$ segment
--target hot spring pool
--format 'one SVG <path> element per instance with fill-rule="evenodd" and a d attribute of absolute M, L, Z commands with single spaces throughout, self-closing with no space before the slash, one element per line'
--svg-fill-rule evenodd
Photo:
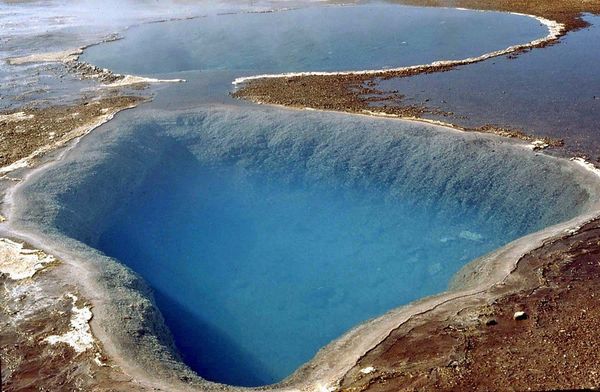
<path fill-rule="evenodd" d="M 576 174 L 553 158 L 533 155 L 530 151 L 494 137 L 458 133 L 431 126 L 342 115 L 232 106 L 217 106 L 186 113 L 157 115 L 154 110 L 126 114 L 81 142 L 76 151 L 29 186 L 28 220 L 44 220 L 47 226 L 113 256 L 141 275 L 152 287 L 158 305 L 186 363 L 209 380 L 241 385 L 257 385 L 279 381 L 313 356 L 317 350 L 356 324 L 413 300 L 445 290 L 452 275 L 466 263 L 522 235 L 574 216 L 588 202 L 588 191 L 572 180 Z"/>
<path fill-rule="evenodd" d="M 98 250 L 131 268 L 148 283 L 184 362 L 207 380 L 250 387 L 280 381 L 314 356 L 317 351 L 355 325 L 419 298 L 444 291 L 453 275 L 468 262 L 523 235 L 575 216 L 587 204 L 590 192 L 576 181 L 574 169 L 554 158 L 534 154 L 520 144 L 485 135 L 467 134 L 429 125 L 348 115 L 268 108 L 235 102 L 227 97 L 231 80 L 240 74 L 289 71 L 373 68 L 421 63 L 441 58 L 461 58 L 535 39 L 546 34 L 537 22 L 520 16 L 379 5 L 353 7 L 310 8 L 293 12 L 218 16 L 190 21 L 143 26 L 128 31 L 124 40 L 88 49 L 84 59 L 120 72 L 186 76 L 188 83 L 160 90 L 154 103 L 121 115 L 86 138 L 62 160 L 26 185 L 23 191 L 27 214 L 21 222 Z M 273 33 L 281 38 L 276 45 L 260 45 Z M 146 328 L 138 341 L 151 337 L 157 323 Z"/>

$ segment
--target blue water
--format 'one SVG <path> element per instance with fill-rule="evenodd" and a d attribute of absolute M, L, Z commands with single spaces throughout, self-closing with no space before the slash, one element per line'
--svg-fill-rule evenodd
<path fill-rule="evenodd" d="M 101 215 L 89 231 L 101 230 L 97 241 L 92 234 L 86 241 L 123 262 L 142 275 L 155 290 L 157 303 L 187 364 L 208 380 L 240 385 L 259 385 L 280 381 L 313 356 L 317 350 L 358 323 L 421 297 L 445 290 L 451 276 L 467 262 L 522 235 L 573 216 L 587 198 L 586 192 L 573 184 L 562 167 L 506 145 L 496 139 L 480 139 L 473 133 L 462 137 L 432 127 L 342 115 L 231 106 L 197 109 L 191 114 L 174 114 L 157 122 L 147 113 L 113 124 L 118 140 L 110 143 L 110 135 L 98 134 L 82 150 L 84 172 L 76 191 L 61 195 L 61 204 L 67 206 L 59 226 L 71 236 L 84 239 L 85 224 L 73 224 L 73 218 L 90 216 L 89 200 L 99 204 L 114 187 L 122 193 L 116 208 Z M 132 176 L 144 179 L 134 189 L 125 186 Z"/>
<path fill-rule="evenodd" d="M 232 156 L 201 163 L 181 151 L 175 151 L 135 194 L 129 196 L 132 201 L 116 218 L 100 239 L 98 247 L 144 275 L 156 292 L 158 304 L 172 331 L 187 363 L 208 379 L 240 385 L 261 385 L 280 380 L 313 356 L 316 350 L 360 322 L 423 296 L 443 291 L 452 275 L 468 261 L 523 233 L 520 227 L 508 237 L 502 225 L 488 225 L 473 212 L 449 210 L 434 202 L 424 205 L 414 196 L 394 195 L 394 191 L 358 174 L 351 174 L 349 180 L 323 170 L 307 179 L 303 172 L 304 160 L 318 153 L 306 144 L 297 155 L 291 150 L 264 149 L 254 141 L 246 141 L 243 146 L 250 156 L 265 153 L 264 159 L 275 161 L 278 168 L 254 158 Z M 346 172 L 353 169 L 338 161 L 338 171 Z"/>
<path fill-rule="evenodd" d="M 283 12 L 210 16 L 204 18 L 161 24 L 144 25 L 127 32 L 124 39 L 107 46 L 92 47 L 85 52 L 82 59 L 119 72 L 149 75 L 194 70 L 235 70 L 241 72 L 329 71 L 371 69 L 428 63 L 440 59 L 459 59 L 478 55 L 542 37 L 547 34 L 546 28 L 531 18 L 500 13 L 481 13 L 450 9 L 403 7 L 395 5 L 376 4 L 357 7 L 315 7 Z"/>
<path fill-rule="evenodd" d="M 129 30 L 121 41 L 89 48 L 83 59 L 122 72 L 163 76 L 184 75 L 188 83 L 161 91 L 153 104 L 136 118 L 111 123 L 109 134 L 95 133 L 80 145 L 82 174 L 71 164 L 70 171 L 77 174 L 78 192 L 61 191 L 57 227 L 128 265 L 150 283 L 163 316 L 186 363 L 208 380 L 250 386 L 279 382 L 308 360 L 323 346 L 359 323 L 418 298 L 445 290 L 452 275 L 469 261 L 524 234 L 572 216 L 587 196 L 584 191 L 566 182 L 563 170 L 529 154 L 523 155 L 495 140 L 456 135 L 427 126 L 339 115 L 262 108 L 234 102 L 227 97 L 234 76 L 269 72 L 377 68 L 424 63 L 443 58 L 464 58 L 541 37 L 546 31 L 535 21 L 521 16 L 383 5 L 313 8 L 278 13 L 212 16 L 194 20 L 148 25 Z M 118 203 L 92 219 L 90 204 L 108 203 L 110 190 L 121 195 Z M 197 105 L 191 113 L 162 114 L 157 121 L 155 111 Z"/>
<path fill-rule="evenodd" d="M 443 118 L 443 120 L 471 126 L 480 126 L 484 124 L 496 124 L 524 130 L 526 133 L 564 139 L 567 150 L 598 160 L 600 156 L 600 139 L 598 129 L 600 121 L 600 68 L 597 63 L 600 50 L 600 16 L 585 15 L 584 19 L 592 26 L 573 32 L 562 38 L 559 44 L 521 54 L 515 59 L 508 61 L 501 59 L 474 64 L 448 72 L 382 81 L 379 86 L 384 90 L 397 90 L 406 96 L 405 104 L 429 105 L 434 108 L 444 107 L 448 111 L 455 113 L 456 118 Z"/>

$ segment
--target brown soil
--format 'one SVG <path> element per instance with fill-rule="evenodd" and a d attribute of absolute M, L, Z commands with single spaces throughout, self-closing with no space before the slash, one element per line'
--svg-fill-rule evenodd
<path fill-rule="evenodd" d="M 40 273 L 29 279 L 14 281 L 0 274 L 0 289 L 4 293 L 0 298 L 0 347 L 1 391 L 131 391 L 135 392 L 147 390 L 121 371 L 104 353 L 100 343 L 96 343 L 94 348 L 82 353 L 78 353 L 68 345 L 63 343 L 52 345 L 43 340 L 51 335 L 59 335 L 69 331 L 73 302 L 65 293 L 76 293 L 79 298 L 77 306 L 87 305 L 74 287 L 57 284 L 62 280 L 51 269 Z"/>
<path fill-rule="evenodd" d="M 28 156 L 41 147 L 45 146 L 69 135 L 73 130 L 91 123 L 108 113 L 115 113 L 126 108 L 134 106 L 144 99 L 133 96 L 117 96 L 84 102 L 69 106 L 57 106 L 46 108 L 33 108 L 4 113 L 0 113 L 1 116 L 23 111 L 26 116 L 34 115 L 31 119 L 19 120 L 3 120 L 0 116 L 0 167 L 6 166 Z"/>
<path fill-rule="evenodd" d="M 595 221 L 582 228 L 577 234 L 547 244 L 522 258 L 515 272 L 504 283 L 491 289 L 498 294 L 496 301 L 471 300 L 457 313 L 449 314 L 442 309 L 437 309 L 416 317 L 392 332 L 382 343 L 367 353 L 345 377 L 341 386 L 341 391 L 416 391 L 428 390 L 445 391 L 550 390 L 600 387 L 600 352 L 597 348 L 600 332 L 597 327 L 600 319 L 600 221 Z M 524 320 L 514 320 L 514 313 L 524 310 L 528 317 Z M 359 371 L 370 366 L 376 370 L 366 375 Z"/>
<path fill-rule="evenodd" d="M 360 113 L 364 110 L 383 111 L 387 110 L 391 114 L 415 117 L 420 117 L 425 111 L 425 107 L 393 105 L 389 107 L 385 105 L 385 100 L 392 100 L 396 103 L 402 102 L 402 96 L 392 93 L 383 92 L 363 86 L 366 81 L 372 79 L 374 75 L 353 75 L 309 76 L 300 76 L 284 78 L 268 78 L 249 81 L 239 90 L 232 93 L 233 97 L 251 100 L 252 102 L 275 104 L 299 108 L 310 108 Z M 383 101 L 383 105 L 376 107 L 372 107 L 368 104 Z M 367 95 L 370 98 L 362 98 Z"/>
<path fill-rule="evenodd" d="M 371 87 L 375 78 L 386 78 L 410 76 L 420 73 L 426 73 L 446 71 L 453 67 L 426 67 L 420 70 L 394 71 L 387 71 L 380 74 L 362 75 L 358 74 L 317 76 L 319 75 L 259 79 L 246 82 L 242 88 L 232 93 L 233 97 L 259 103 L 265 103 L 297 108 L 312 108 L 322 110 L 340 111 L 350 113 L 391 115 L 401 118 L 420 119 L 425 114 L 432 114 L 446 117 L 454 114 L 442 110 L 413 105 L 407 105 L 402 102 L 404 97 L 396 91 L 385 91 L 377 90 Z M 542 140 L 550 146 L 559 146 L 563 144 L 563 140 L 548 138 L 539 138 L 528 134 L 521 130 L 495 126 L 491 124 L 486 124 L 478 127 L 455 127 L 464 131 L 472 131 L 495 134 L 501 136 L 520 139 L 526 141 Z"/>
<path fill-rule="evenodd" d="M 600 2 L 596 0 L 392 0 L 393 2 L 408 5 L 442 7 L 452 7 L 465 8 L 479 10 L 489 10 L 521 13 L 540 16 L 545 18 L 563 23 L 568 31 L 585 27 L 588 25 L 581 17 L 582 13 L 600 13 Z"/>

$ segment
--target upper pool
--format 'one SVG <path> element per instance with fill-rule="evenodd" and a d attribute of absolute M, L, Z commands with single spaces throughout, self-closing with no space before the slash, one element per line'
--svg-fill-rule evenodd
<path fill-rule="evenodd" d="M 110 44 L 91 47 L 84 53 L 83 60 L 123 73 L 151 75 L 195 70 L 206 71 L 223 70 L 256 73 L 377 69 L 429 63 L 441 59 L 460 59 L 479 55 L 543 37 L 547 34 L 547 28 L 531 17 L 494 12 L 477 12 L 453 9 L 423 8 L 381 4 L 374 5 L 314 7 L 270 13 L 245 13 L 222 15 L 211 15 L 197 19 L 139 26 L 126 32 L 124 39 Z"/>
<path fill-rule="evenodd" d="M 277 13 L 216 15 L 198 19 L 140 26 L 127 31 L 123 40 L 87 49 L 83 59 L 119 72 L 154 75 L 184 74 L 188 82 L 161 90 L 153 104 L 125 113 L 80 142 L 76 149 L 25 187 L 28 205 L 23 220 L 50 228 L 114 257 L 141 275 L 152 287 L 159 308 L 185 362 L 207 380 L 245 386 L 270 384 L 284 379 L 329 342 L 357 324 L 413 300 L 445 290 L 452 275 L 470 261 L 525 234 L 576 216 L 587 203 L 590 192 L 577 182 L 572 168 L 553 158 L 535 155 L 521 145 L 489 136 L 465 134 L 429 125 L 347 115 L 268 108 L 236 102 L 227 97 L 233 77 L 255 73 L 392 67 L 473 56 L 545 36 L 546 30 L 534 19 L 514 15 L 380 5 L 317 7 Z M 185 106 L 191 110 L 170 111 Z"/>

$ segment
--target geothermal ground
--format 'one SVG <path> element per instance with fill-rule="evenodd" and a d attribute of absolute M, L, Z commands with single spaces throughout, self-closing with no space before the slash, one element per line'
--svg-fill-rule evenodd
<path fill-rule="evenodd" d="M 597 348 L 600 337 L 597 326 L 600 321 L 600 221 L 592 220 L 577 230 L 547 241 L 540 247 L 522 256 L 512 274 L 480 296 L 457 299 L 415 315 L 393 329 L 389 336 L 366 352 L 354 366 L 344 374 L 335 390 L 349 391 L 448 390 L 550 390 L 596 388 L 600 386 L 599 354 Z M 40 390 L 106 390 L 129 391 L 185 389 L 185 379 L 160 383 L 150 379 L 138 369 L 130 367 L 93 333 L 94 298 L 85 298 L 75 280 L 64 276 L 72 271 L 61 260 L 36 249 L 25 241 L 3 230 L 0 242 L 0 282 L 3 288 L 0 300 L 2 391 Z M 1 191 L 5 193 L 26 176 L 28 170 L 56 158 L 58 149 L 69 145 L 120 111 L 141 104 L 148 90 L 141 90 L 135 95 L 129 90 L 116 86 L 107 97 L 105 92 L 87 92 L 72 103 L 35 105 L 25 102 L 0 114 L 0 161 Z M 404 105 L 402 91 L 380 91 L 373 80 L 453 71 L 453 65 L 431 67 L 393 74 L 301 76 L 251 80 L 234 93 L 236 97 L 274 104 L 358 113 L 382 114 L 415 119 L 432 112 L 443 117 L 451 112 L 445 107 L 431 108 L 416 104 Z M 519 50 L 543 50 L 550 44 L 561 45 L 560 36 L 587 27 L 580 13 L 600 13 L 600 4 L 593 2 L 558 0 L 544 2 L 526 1 L 467 0 L 451 1 L 405 0 L 405 4 L 460 7 L 528 13 L 564 24 L 564 29 L 552 41 Z M 529 131 L 491 124 L 468 126 L 452 121 L 459 129 L 492 133 L 522 139 L 551 147 L 561 145 L 561 137 L 537 137 Z M 597 151 L 585 150 L 586 155 L 596 156 Z M 9 207 L 6 203 L 0 206 L 4 212 Z M 316 390 L 305 385 L 303 390 Z"/>

